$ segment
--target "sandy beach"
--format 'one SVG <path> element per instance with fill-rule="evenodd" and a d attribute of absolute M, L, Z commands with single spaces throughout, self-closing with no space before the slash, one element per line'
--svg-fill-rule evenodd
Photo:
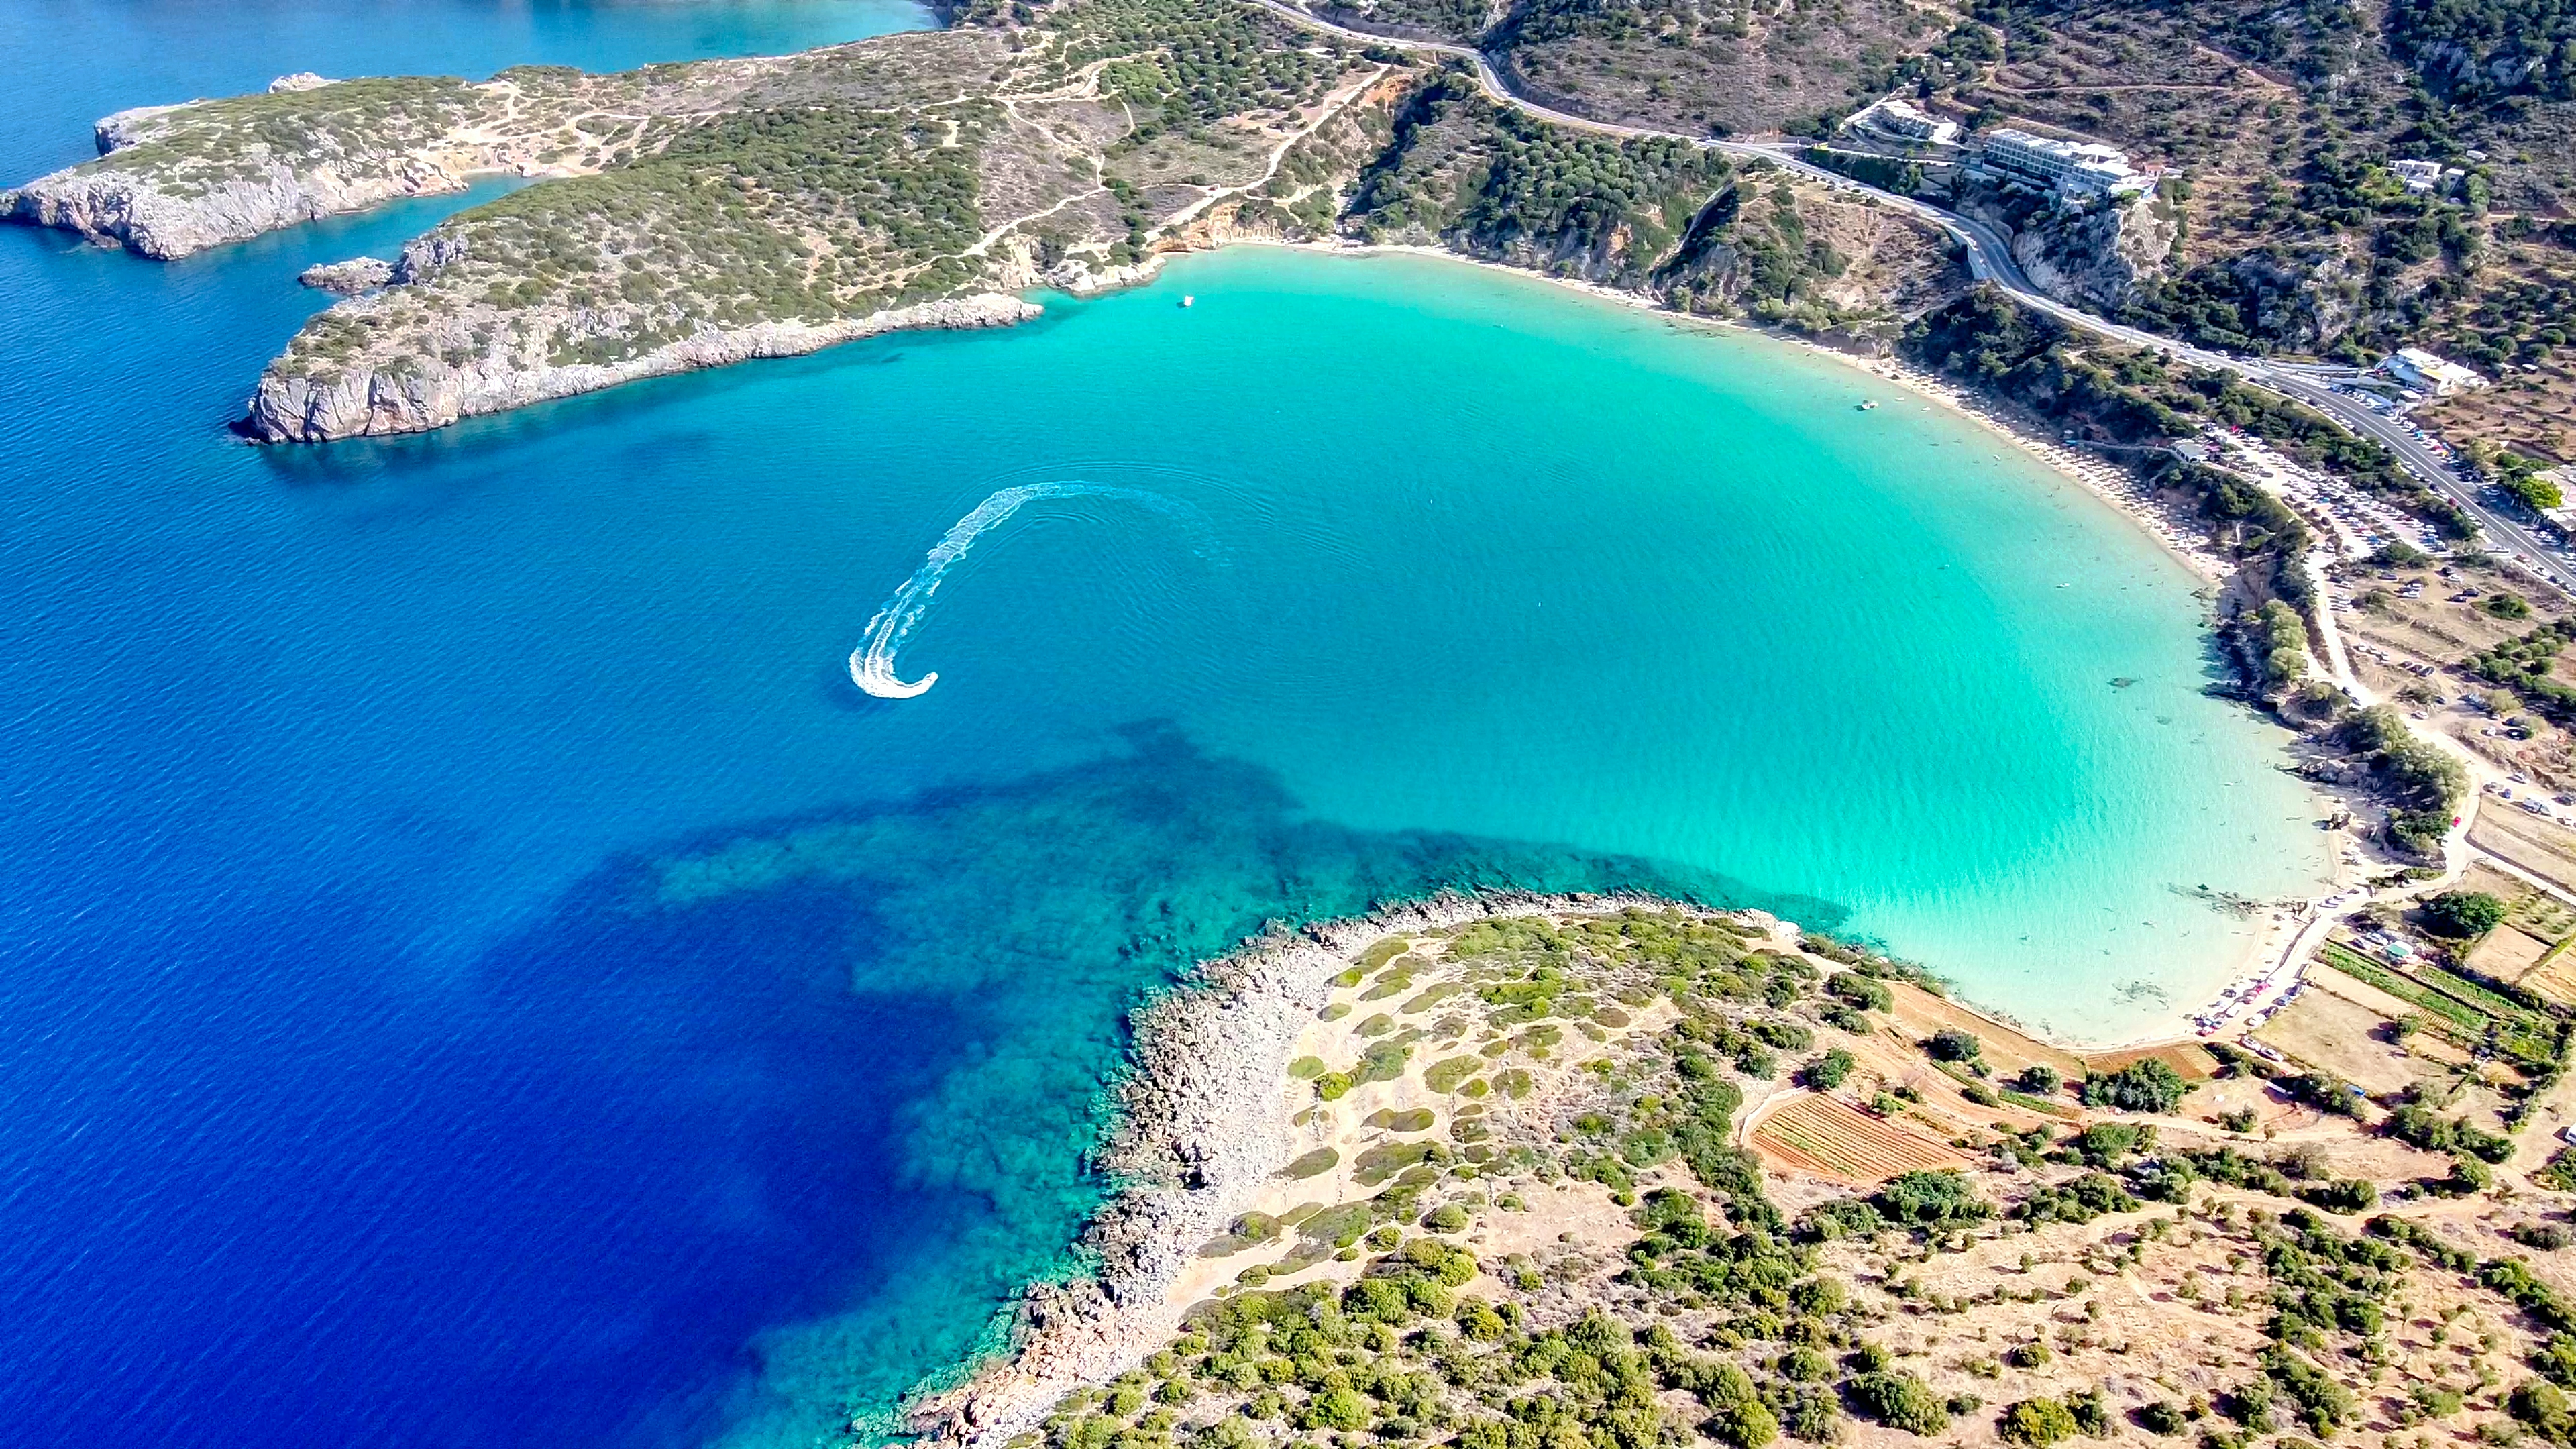
<path fill-rule="evenodd" d="M 1482 268 L 1571 290 L 1597 300 L 1648 312 L 1680 326 L 1758 336 L 1788 344 L 1907 391 L 1928 406 L 1962 417 L 2018 448 L 2070 480 L 2132 522 L 2205 583 L 2217 586 L 2233 571 L 2226 559 L 2203 546 L 2189 509 L 2155 495 L 2129 469 L 2093 451 L 2069 445 L 2033 421 L 1960 386 L 1889 356 L 1863 356 L 1785 330 L 1755 326 L 1734 320 L 1673 311 L 1640 294 L 1574 278 L 1559 277 L 1435 246 L 1327 241 L 1290 242 L 1255 236 L 1228 236 L 1214 246 L 1273 246 L 1343 257 L 1416 256 Z M 1150 282 L 1173 252 L 1158 252 L 1144 265 L 1125 269 L 1098 291 Z"/>

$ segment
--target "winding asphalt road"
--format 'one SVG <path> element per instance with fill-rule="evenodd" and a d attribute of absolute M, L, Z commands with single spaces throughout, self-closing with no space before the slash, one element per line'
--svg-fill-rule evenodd
<path fill-rule="evenodd" d="M 1932 223 L 1961 243 L 1973 278 L 1991 282 L 2023 305 L 2073 327 L 2197 366 L 2230 371 L 2255 384 L 2313 407 L 2357 435 L 2382 444 L 2434 491 L 2461 507 L 2495 543 L 2518 555 L 2552 584 L 2567 591 L 2572 573 L 2534 529 L 2482 502 L 2477 487 L 2463 479 L 2400 422 L 2330 388 L 2335 369 L 2269 362 L 2210 351 L 2097 316 L 2048 296 L 2033 285 L 2012 254 L 2009 238 L 1988 223 L 1868 185 L 1805 161 L 1787 143 L 1726 140 L 1600 121 L 1553 108 L 1518 93 L 1481 49 L 1452 43 L 1393 37 L 1326 21 L 1282 0 L 1250 0 L 1293 24 L 1358 42 L 1470 62 L 1482 88 L 1497 101 L 1559 125 L 1620 137 L 1671 139 L 1749 159 L 1761 159 L 1843 191 L 1864 195 Z"/>

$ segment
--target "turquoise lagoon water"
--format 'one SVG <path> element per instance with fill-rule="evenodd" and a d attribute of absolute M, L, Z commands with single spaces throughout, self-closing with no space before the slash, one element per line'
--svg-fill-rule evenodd
<path fill-rule="evenodd" d="M 318 301 L 290 284 L 306 263 L 395 246 L 459 199 L 314 226 L 165 267 L 22 230 L 0 230 L 0 612 L 11 668 L 0 672 L 0 1208 L 0 1415 L 29 1443 L 766 1445 L 828 1443 L 973 1347 L 1020 1282 L 1055 1269 L 1098 1188 L 1080 1162 L 1137 996 L 1253 929 L 1447 885 L 1640 886 L 1751 904 L 1887 940 L 1988 1002 L 2070 1034 L 2122 1035 L 2223 978 L 2247 928 L 2189 893 L 2309 889 L 2324 851 L 2272 734 L 2215 700 L 2190 581 L 2118 517 L 1990 438 L 1839 365 L 1450 263 L 1233 250 L 1007 333 L 884 338 L 817 357 L 641 385 L 413 439 L 276 452 L 224 433 L 259 363 Z M 121 6 L 0 3 L 0 151 L 15 177 L 75 159 L 92 113 L 305 70 L 488 69 L 516 58 L 607 64 L 843 38 L 917 16 L 835 4 L 383 8 Z M 846 658 L 944 532 L 1004 488 L 1041 491 L 947 570 L 893 659 L 920 698 L 873 700 L 852 688 Z"/>

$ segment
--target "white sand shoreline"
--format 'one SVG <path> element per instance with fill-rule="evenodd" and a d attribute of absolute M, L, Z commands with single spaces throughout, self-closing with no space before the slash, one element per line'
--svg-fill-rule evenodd
<path fill-rule="evenodd" d="M 1436 246 L 1332 241 L 1287 241 L 1269 237 L 1232 235 L 1181 250 L 1163 251 L 1084 290 L 1082 296 L 1149 284 L 1172 258 L 1238 246 L 1269 247 L 1347 258 L 1406 256 L 1477 267 L 1519 279 L 1547 283 L 1592 299 L 1645 312 L 1675 324 L 1784 343 L 1891 385 L 2012 445 L 2136 527 L 2194 579 L 2205 594 L 2214 594 L 2234 572 L 2228 560 L 2192 542 L 2184 516 L 2150 495 L 2127 468 L 2046 437 L 2025 420 L 1963 387 L 1892 357 L 1865 357 L 1798 335 L 1727 319 L 1670 311 L 1644 295 L 1582 280 L 1556 276 Z M 2122 1050 L 2201 1040 L 2191 1021 L 2215 1003 L 2196 1000 L 2158 1012 L 2115 1041 L 2049 1037 L 2050 1044 L 2078 1051 Z M 2303 902 L 2266 903 L 2264 921 L 2211 991 L 2269 970 L 2282 942 L 2296 933 L 2298 922 L 2280 920 L 2281 909 L 2326 898 L 2322 893 Z M 2346 884 L 2339 858 L 2329 855 L 2330 892 Z M 2038 1031 L 2002 1015 L 1997 1020 L 2037 1036 Z M 2321 810 L 2330 802 L 2318 795 Z"/>
<path fill-rule="evenodd" d="M 2192 542 L 2184 516 L 2151 495 L 2127 468 L 2044 436 L 2027 421 L 1965 388 L 1892 357 L 1864 357 L 1805 337 L 1726 319 L 1670 311 L 1642 295 L 1577 279 L 1554 276 L 1442 248 L 1419 245 L 1281 241 L 1248 236 L 1217 244 L 1277 247 L 1343 257 L 1412 256 L 1485 268 L 1509 276 L 1549 283 L 1597 300 L 1644 311 L 1674 322 L 1785 343 L 1899 388 L 2021 449 L 2137 528 L 2210 592 L 2222 587 L 2234 571 L 2228 560 Z M 2078 1051 L 2124 1050 L 2203 1040 L 2191 1022 L 2216 1003 L 2195 1001 L 2170 1007 L 2114 1041 L 2059 1038 L 1983 1008 L 1978 1013 L 2057 1046 Z M 2281 946 L 2300 930 L 2299 907 L 2327 897 L 2323 894 L 2302 901 L 2266 903 L 2262 921 L 2217 987 L 2221 988 L 2271 971 Z M 2328 855 L 2331 890 L 2348 885 L 2338 856 Z M 1953 998 L 1973 1008 L 1968 996 Z"/>
<path fill-rule="evenodd" d="M 1412 256 L 1468 265 L 1527 280 L 1543 282 L 1598 300 L 1646 312 L 1676 324 L 1772 340 L 1835 362 L 1905 390 L 2023 450 L 2106 505 L 2148 535 L 2170 557 L 2208 586 L 2221 584 L 2231 571 L 2224 559 L 2189 541 L 2179 521 L 2143 492 L 2127 469 L 2047 436 L 1971 391 L 1892 357 L 1865 357 L 1800 335 L 1728 319 L 1672 311 L 1639 294 L 1573 278 L 1560 277 L 1438 247 L 1348 242 L 1291 242 L 1239 236 L 1217 246 L 1266 246 L 1340 257 Z M 1135 279 L 1149 281 L 1163 258 L 1177 253 L 1157 254 L 1157 266 Z"/>

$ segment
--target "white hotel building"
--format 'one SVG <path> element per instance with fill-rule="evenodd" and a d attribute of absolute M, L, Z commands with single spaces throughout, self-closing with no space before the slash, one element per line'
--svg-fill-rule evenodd
<path fill-rule="evenodd" d="M 2001 129 L 1986 137 L 1981 158 L 1984 168 L 2004 178 L 2072 197 L 2090 197 L 2143 189 L 2151 179 L 2130 166 L 2124 153 L 2107 145 L 2056 140 L 2013 129 Z"/>

